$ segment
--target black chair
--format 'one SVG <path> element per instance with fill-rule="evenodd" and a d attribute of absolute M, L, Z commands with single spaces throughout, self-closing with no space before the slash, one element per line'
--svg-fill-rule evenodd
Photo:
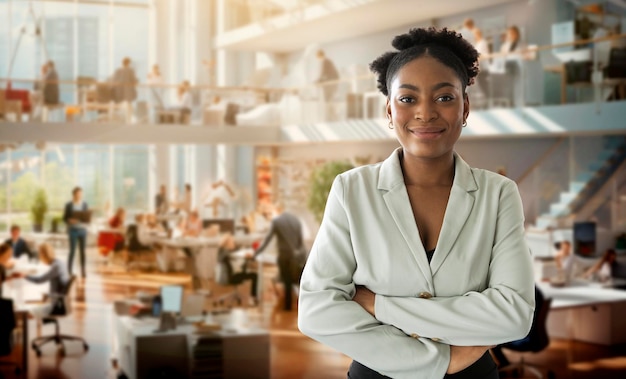
<path fill-rule="evenodd" d="M 71 314 L 71 308 L 70 291 L 76 277 L 73 274 L 64 289 L 61 297 L 56 302 L 51 315 L 42 319 L 43 325 L 51 323 L 55 325 L 55 331 L 54 335 L 44 336 L 34 339 L 31 344 L 37 355 L 39 358 L 41 355 L 41 347 L 46 343 L 54 341 L 59 349 L 61 356 L 65 356 L 65 348 L 62 341 L 77 341 L 82 342 L 84 351 L 88 351 L 89 347 L 85 340 L 80 337 L 61 334 L 57 318 L 66 316 Z"/>
<path fill-rule="evenodd" d="M 126 244 L 126 249 L 128 256 L 128 261 L 125 268 L 128 270 L 130 266 L 136 264 L 142 268 L 149 269 L 155 265 L 155 251 L 149 246 L 144 245 L 139 241 L 138 234 L 138 226 L 135 224 L 131 224 L 127 226 L 125 238 Z"/>
<path fill-rule="evenodd" d="M 536 353 L 540 352 L 546 348 L 550 342 L 546 327 L 546 322 L 552 300 L 551 298 L 544 298 L 539 307 L 535 312 L 531 328 L 527 337 L 521 340 L 502 345 L 500 347 L 522 353 Z M 499 372 L 502 374 L 509 372 L 516 374 L 521 374 L 521 377 L 526 377 L 526 372 L 537 378 L 543 378 L 544 376 L 538 367 L 524 362 L 523 356 L 520 362 L 511 364 L 500 368 Z M 551 379 L 555 377 L 554 373 L 549 369 L 546 376 Z M 543 296 L 536 288 L 536 293 L 543 298 Z"/>
<path fill-rule="evenodd" d="M 13 305 L 13 301 L 9 299 L 0 298 L 0 357 L 6 357 L 13 354 L 14 337 L 13 333 L 16 326 L 16 320 Z M 17 363 L 10 361 L 0 361 L 0 366 L 5 366 L 14 367 L 15 373 L 17 376 L 21 372 L 21 368 Z M 1 372 L 0 377 L 2 377 Z"/>
<path fill-rule="evenodd" d="M 249 260 L 247 259 L 244 261 L 239 272 L 234 271 L 228 252 L 220 252 L 218 256 L 218 263 L 216 267 L 216 283 L 220 285 L 232 287 L 232 291 L 220 297 L 213 302 L 215 307 L 227 305 L 227 301 L 229 301 L 229 306 L 232 307 L 234 302 L 241 307 L 243 298 L 239 291 L 239 286 L 246 280 L 251 280 L 253 284 L 253 291 L 256 286 L 255 283 L 257 279 L 256 273 L 248 271 L 248 266 Z M 256 298 L 253 298 L 254 302 L 256 306 Z"/>

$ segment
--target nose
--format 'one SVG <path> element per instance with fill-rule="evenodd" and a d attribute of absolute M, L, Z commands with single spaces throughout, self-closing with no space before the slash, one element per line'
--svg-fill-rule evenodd
<path fill-rule="evenodd" d="M 431 102 L 427 101 L 421 101 L 416 105 L 415 110 L 414 119 L 423 122 L 429 122 L 437 118 L 438 115 L 434 106 Z"/>

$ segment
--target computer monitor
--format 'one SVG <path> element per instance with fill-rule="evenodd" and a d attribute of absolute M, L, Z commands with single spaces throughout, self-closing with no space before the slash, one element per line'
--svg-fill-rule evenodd
<path fill-rule="evenodd" d="M 573 247 L 575 255 L 583 257 L 592 257 L 596 255 L 596 222 L 575 222 L 573 226 L 573 239 L 574 245 Z"/>
<path fill-rule="evenodd" d="M 160 293 L 161 295 L 161 312 L 179 313 L 181 312 L 183 296 L 183 287 L 179 285 L 165 285 L 161 287 Z"/>

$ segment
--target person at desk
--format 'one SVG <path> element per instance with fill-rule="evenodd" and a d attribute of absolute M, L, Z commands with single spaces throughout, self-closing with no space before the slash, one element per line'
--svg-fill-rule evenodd
<path fill-rule="evenodd" d="M 613 271 L 617 264 L 617 255 L 615 249 L 608 249 L 599 260 L 586 271 L 584 272 L 583 277 L 587 279 L 596 280 L 600 282 L 605 282 L 609 280 L 613 277 Z"/>
<path fill-rule="evenodd" d="M 18 225 L 12 225 L 10 229 L 10 233 L 11 237 L 5 241 L 7 244 L 11 245 L 14 257 L 18 258 L 25 253 L 28 257 L 30 259 L 34 258 L 35 254 L 31 251 L 29 246 L 25 240 L 20 236 L 21 230 Z"/>
<path fill-rule="evenodd" d="M 271 221 L 271 225 L 269 231 L 260 247 L 255 252 L 255 256 L 263 252 L 275 235 L 277 237 L 279 277 L 283 285 L 284 299 L 284 310 L 290 311 L 292 307 L 292 285 L 296 283 L 299 278 L 294 278 L 292 274 L 292 262 L 298 249 L 303 248 L 303 239 L 302 226 L 300 220 L 294 215 L 285 211 L 281 205 L 277 205 L 275 209 L 277 216 Z"/>
<path fill-rule="evenodd" d="M 66 224 L 68 232 L 69 244 L 70 248 L 68 262 L 68 271 L 71 276 L 72 272 L 72 267 L 77 243 L 79 248 L 82 278 L 86 278 L 85 265 L 85 250 L 87 231 L 86 224 L 73 216 L 74 212 L 79 211 L 85 212 L 89 209 L 87 203 L 82 200 L 82 187 L 75 187 L 72 191 L 72 200 L 65 205 L 63 219 Z"/>
<path fill-rule="evenodd" d="M 48 270 L 41 274 L 37 275 L 26 275 L 19 273 L 14 275 L 18 277 L 23 277 L 30 282 L 39 284 L 49 282 L 49 291 L 43 303 L 30 310 L 30 313 L 37 318 L 42 318 L 56 312 L 58 308 L 64 306 L 62 302 L 63 292 L 70 278 L 66 267 L 61 260 L 57 258 L 53 249 L 49 244 L 44 243 L 39 246 L 39 256 L 42 263 L 49 266 Z"/>
<path fill-rule="evenodd" d="M 108 220 L 108 226 L 112 229 L 116 229 L 120 231 L 114 234 L 114 251 L 119 251 L 124 248 L 125 241 L 124 232 L 125 218 L 126 212 L 123 207 L 119 207 L 113 217 Z"/>
<path fill-rule="evenodd" d="M 0 246 L 0 297 L 2 297 L 2 284 L 7 280 L 11 279 L 12 277 L 8 272 L 14 265 L 12 250 L 10 243 L 2 243 Z"/>
<path fill-rule="evenodd" d="M 226 233 L 220 243 L 218 251 L 218 262 L 225 271 L 229 283 L 241 283 L 249 279 L 251 284 L 250 293 L 250 298 L 252 305 L 258 305 L 257 292 L 257 273 L 247 271 L 247 261 L 252 258 L 252 255 L 246 256 L 246 262 L 244 262 L 242 270 L 235 272 L 231 260 L 231 254 L 239 250 L 240 246 L 235 243 L 235 239 L 231 233 Z"/>

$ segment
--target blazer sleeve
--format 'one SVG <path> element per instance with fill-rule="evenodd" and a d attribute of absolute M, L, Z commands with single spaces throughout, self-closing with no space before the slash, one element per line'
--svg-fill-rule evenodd
<path fill-rule="evenodd" d="M 413 378 L 418 377 L 443 378 L 449 365 L 450 353 L 449 346 L 416 336 L 411 338 L 394 326 L 383 324 L 364 310 L 360 305 L 352 300 L 355 290 L 353 275 L 356 268 L 356 262 L 351 242 L 349 222 L 344 205 L 344 192 L 341 176 L 337 176 L 333 184 L 327 202 L 324 217 L 305 267 L 301 281 L 298 312 L 298 327 L 304 334 L 333 348 L 374 370 L 394 378 Z"/>
<path fill-rule="evenodd" d="M 263 242 L 260 247 L 256 250 L 255 255 L 257 255 L 263 252 L 267 247 L 271 241 L 277 229 L 276 226 L 276 219 L 273 219 L 270 225 L 270 228 Z"/>
<path fill-rule="evenodd" d="M 534 277 L 530 252 L 525 241 L 523 208 L 519 194 L 513 182 L 508 182 L 500 192 L 495 236 L 488 273 L 488 288 L 481 292 L 469 292 L 459 296 L 449 297 L 435 297 L 428 299 L 376 295 L 375 312 L 377 319 L 387 324 L 393 325 L 409 333 L 416 333 L 421 336 L 438 339 L 442 342 L 452 345 L 494 345 L 524 338 L 529 332 L 532 322 L 535 303 L 534 294 Z"/>

